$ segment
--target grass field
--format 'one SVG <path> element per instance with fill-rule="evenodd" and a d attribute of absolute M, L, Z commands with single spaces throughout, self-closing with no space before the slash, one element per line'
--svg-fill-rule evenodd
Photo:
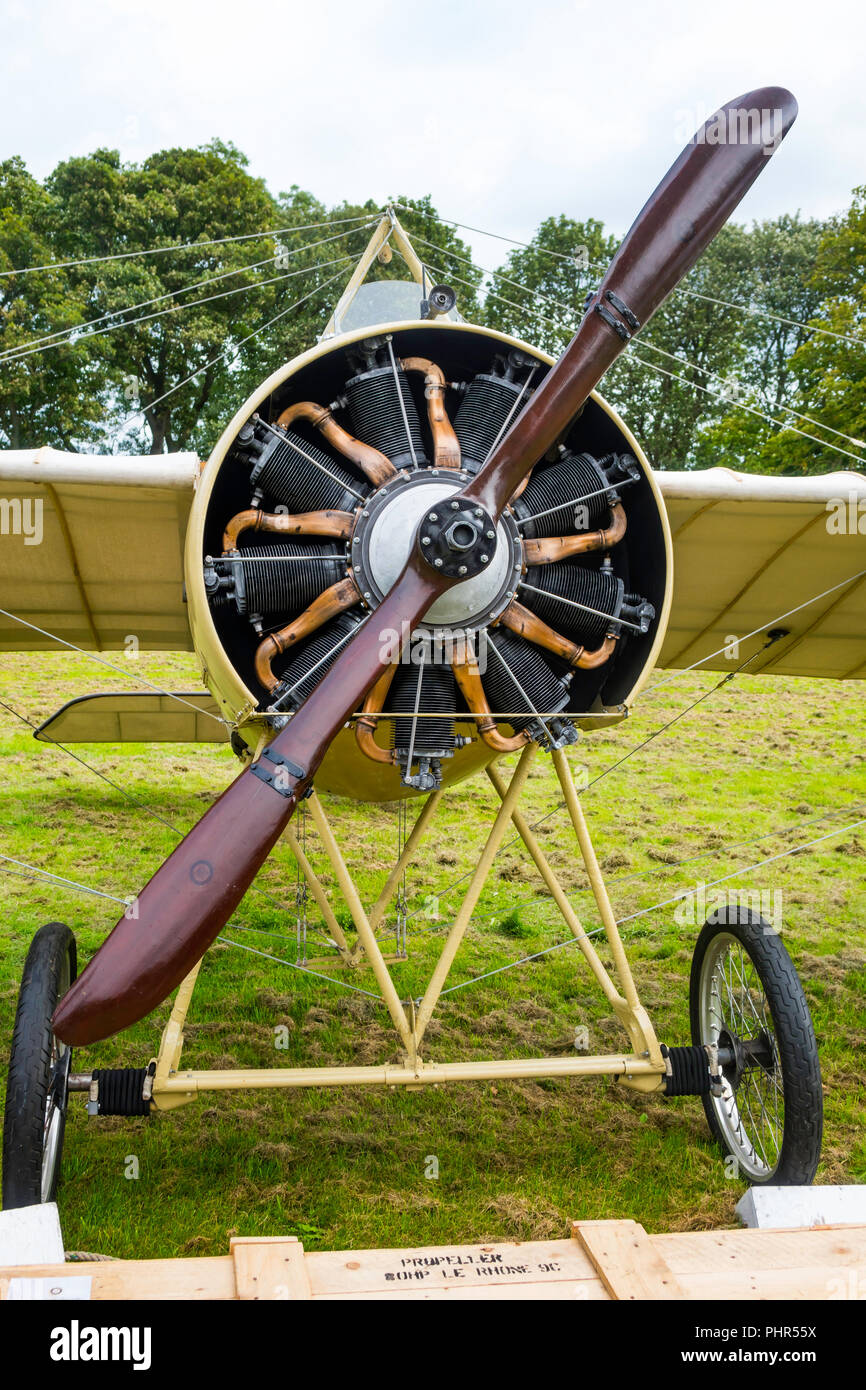
<path fill-rule="evenodd" d="M 146 1120 L 89 1119 L 79 1096 L 71 1103 L 59 1200 L 67 1247 L 125 1256 L 224 1253 L 230 1234 L 296 1233 L 313 1249 L 558 1236 L 568 1218 L 635 1217 L 653 1231 L 731 1225 L 742 1184 L 726 1177 L 697 1100 L 646 1100 L 604 1079 L 482 1084 L 403 1094 L 356 1089 L 228 1095 Z M 861 685 L 741 676 L 721 689 L 587 793 L 584 804 L 620 918 L 739 870 L 728 886 L 781 894 L 785 939 L 807 989 L 819 1042 L 825 1090 L 825 1142 L 818 1182 L 866 1181 L 862 1052 L 866 1034 L 866 828 L 844 829 L 866 816 L 866 708 Z M 27 727 L 0 708 L 2 853 L 120 899 L 140 888 L 177 840 L 168 825 L 188 829 L 238 767 L 226 747 L 76 747 L 75 751 L 138 801 L 138 805 L 58 749 L 35 743 Z M 387 1013 L 375 1000 L 225 944 L 207 955 L 190 1017 L 184 1061 L 206 1067 L 383 1062 L 398 1057 Z M 565 950 L 458 991 L 443 1001 L 428 1035 L 430 1059 L 568 1052 L 578 1025 L 588 1026 L 591 1051 L 617 1051 L 626 1043 L 575 951 Z M 86 960 L 118 917 L 117 902 L 47 881 L 0 860 L 0 1042 L 4 1075 L 20 974 L 32 933 L 46 920 L 66 920 L 78 934 L 80 959 Z M 410 923 L 410 961 L 395 968 L 401 996 L 420 993 L 460 892 L 443 893 L 477 854 L 494 796 L 483 776 L 446 802 L 409 883 L 414 908 L 438 895 L 439 918 L 420 913 Z M 452 975 L 454 983 L 540 950 L 567 935 L 521 847 L 501 853 Z M 663 1042 L 688 1043 L 688 970 L 699 927 L 667 904 L 623 926 L 642 998 Z M 82 656 L 0 657 L 0 699 L 31 719 L 43 718 L 63 700 L 93 690 L 132 686 Z M 644 696 L 627 726 L 584 738 L 570 756 L 595 776 L 718 681 L 718 676 L 692 673 Z M 329 799 L 332 821 L 367 902 L 373 899 L 396 854 L 395 808 Z M 252 892 L 237 913 L 235 939 L 295 961 L 295 863 L 281 849 L 258 880 L 287 910 Z M 538 834 L 589 930 L 598 923 L 561 810 L 542 823 Z M 167 1008 L 117 1039 L 77 1055 L 77 1067 L 143 1065 L 154 1053 Z M 130 673 L 177 689 L 199 685 L 192 658 L 142 656 Z M 526 803 L 535 821 L 559 804 L 557 781 L 543 756 L 530 777 Z M 833 837 L 789 858 L 771 857 L 831 831 Z M 370 989 L 367 969 L 351 981 Z"/>

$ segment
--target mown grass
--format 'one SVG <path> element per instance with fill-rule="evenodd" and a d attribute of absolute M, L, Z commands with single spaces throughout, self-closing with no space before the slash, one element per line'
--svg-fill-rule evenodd
<path fill-rule="evenodd" d="M 297 1233 L 311 1249 L 559 1236 L 568 1217 L 635 1217 L 653 1231 L 731 1225 L 743 1185 L 726 1178 L 697 1101 L 644 1100 L 607 1079 L 477 1084 L 411 1093 L 366 1089 L 228 1094 L 147 1120 L 89 1119 L 77 1098 L 69 1116 L 60 1201 L 66 1246 L 136 1257 L 225 1251 L 229 1233 Z M 819 1182 L 866 1181 L 862 1052 L 866 1029 L 866 837 L 861 826 L 780 861 L 772 855 L 866 816 L 866 710 L 860 685 L 740 676 L 586 793 L 584 804 L 621 918 L 738 869 L 734 887 L 782 893 L 786 942 L 802 975 L 819 1037 L 825 1086 L 826 1132 Z M 79 746 L 74 751 L 140 801 L 136 804 L 0 709 L 0 852 L 119 898 L 135 893 L 177 840 L 158 816 L 186 830 L 237 771 L 226 747 Z M 379 1063 L 399 1055 L 386 1013 L 373 999 L 219 943 L 205 959 L 190 1018 L 184 1061 L 206 1067 Z M 565 950 L 447 995 L 428 1032 L 430 1059 L 566 1053 L 584 1024 L 593 1051 L 618 1050 L 625 1040 L 573 950 Z M 401 996 L 420 994 L 460 893 L 441 892 L 470 866 L 487 827 L 494 794 L 482 776 L 446 802 L 409 881 L 413 908 L 438 894 L 438 919 L 422 912 L 411 921 L 409 962 L 394 967 Z M 117 902 L 33 877 L 0 860 L 0 1035 L 4 1074 L 20 973 L 32 933 L 47 919 L 73 925 L 84 961 L 119 915 Z M 522 848 L 509 845 L 499 857 L 451 979 L 454 984 L 540 950 L 567 935 Z M 688 1042 L 688 969 L 698 928 L 667 904 L 626 924 L 624 930 L 641 994 L 663 1041 Z M 83 656 L 0 657 L 0 699 L 36 720 L 76 693 L 131 686 Z M 719 680 L 703 672 L 679 678 L 644 696 L 627 726 L 585 738 L 571 754 L 593 777 Z M 331 798 L 328 810 L 366 901 L 373 900 L 394 858 L 395 809 Z M 236 916 L 235 940 L 295 960 L 295 866 L 284 849 L 271 857 L 258 881 L 286 910 L 251 892 Z M 562 810 L 540 824 L 539 837 L 589 929 L 597 922 Z M 129 1032 L 77 1056 L 81 1067 L 142 1065 L 154 1054 L 167 1007 Z M 192 657 L 142 656 L 129 673 L 176 689 L 198 685 Z M 543 757 L 527 782 L 526 806 L 535 822 L 558 804 L 556 779 Z M 310 831 L 309 847 L 326 883 L 330 877 Z M 349 982 L 369 990 L 373 979 L 366 969 Z"/>

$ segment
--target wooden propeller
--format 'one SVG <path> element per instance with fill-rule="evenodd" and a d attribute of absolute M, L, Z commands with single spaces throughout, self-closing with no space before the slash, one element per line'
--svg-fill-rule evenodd
<path fill-rule="evenodd" d="M 164 1000 L 214 940 L 249 887 L 309 786 L 333 738 L 365 697 L 392 656 L 393 634 L 411 630 L 434 601 L 459 578 L 432 567 L 417 538 L 408 562 L 389 594 L 346 644 L 323 679 L 265 751 L 260 761 L 242 772 L 178 846 L 137 897 L 137 915 L 124 916 L 58 1006 L 52 1023 L 59 1038 L 72 1045 L 92 1044 L 140 1020 Z M 455 499 L 461 507 L 481 509 L 494 524 L 527 472 L 561 435 L 609 366 L 696 261 L 743 197 L 796 117 L 797 103 L 787 90 L 772 87 L 755 90 L 721 108 L 684 150 L 638 216 L 614 258 L 573 339 L 482 469 Z M 773 119 L 772 139 L 754 127 L 755 112 Z"/>

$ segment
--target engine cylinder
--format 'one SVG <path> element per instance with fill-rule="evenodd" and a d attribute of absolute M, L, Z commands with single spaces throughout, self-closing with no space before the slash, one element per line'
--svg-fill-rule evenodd
<path fill-rule="evenodd" d="M 533 722 L 533 710 L 543 714 L 552 714 L 566 709 L 569 698 L 569 684 L 538 649 L 521 637 L 504 629 L 486 633 L 487 644 L 496 650 L 487 652 L 486 668 L 481 681 L 493 714 L 514 715 L 526 710 L 528 718 L 511 718 L 507 721 L 518 732 Z"/>
<path fill-rule="evenodd" d="M 426 464 L 426 456 L 418 413 L 406 373 L 397 365 L 396 376 L 392 366 L 388 365 L 355 375 L 345 384 L 345 395 L 354 435 L 386 455 L 397 468 Z"/>
<path fill-rule="evenodd" d="M 566 561 L 559 564 L 533 567 L 527 571 L 526 585 L 521 594 L 522 601 L 551 627 L 586 645 L 599 645 L 610 627 L 609 619 L 618 616 L 623 603 L 624 583 L 607 569 L 591 569 L 583 567 L 579 562 Z"/>
<path fill-rule="evenodd" d="M 255 419 L 242 426 L 231 456 L 251 468 L 250 481 L 256 494 L 268 499 L 272 511 L 274 504 L 285 506 L 293 513 L 324 509 L 350 511 L 370 492 L 370 486 L 363 478 L 350 473 L 336 460 L 292 430 L 283 430 Z"/>
<path fill-rule="evenodd" d="M 411 714 L 394 719 L 391 746 L 399 753 L 407 755 L 411 741 L 413 749 L 413 759 L 418 756 L 449 756 L 455 745 L 454 713 L 456 698 L 456 684 L 451 667 L 439 664 L 419 666 L 406 664 L 398 667 L 389 694 L 388 707 L 393 710 L 414 711 L 417 702 L 420 717 L 415 721 Z M 429 717 L 440 712 L 442 718 Z M 420 698 L 418 689 L 419 677 L 421 681 Z M 415 726 L 414 741 L 412 735 L 413 722 Z"/>
<path fill-rule="evenodd" d="M 467 471 L 475 473 L 486 460 L 522 390 L 521 383 L 503 377 L 489 374 L 477 374 L 471 382 L 454 418 L 454 430 L 461 447 L 462 465 Z"/>
<path fill-rule="evenodd" d="M 212 563 L 218 590 L 215 603 L 224 603 L 233 599 L 240 615 L 289 618 L 301 612 L 313 602 L 323 589 L 339 581 L 345 574 L 345 562 L 335 555 L 335 545 L 286 543 L 269 547 L 247 547 L 236 555 L 220 557 Z"/>
<path fill-rule="evenodd" d="M 557 463 L 535 469 L 523 494 L 513 506 L 521 517 L 531 518 L 531 525 L 524 528 L 524 534 L 540 538 L 551 537 L 576 531 L 597 529 L 605 523 L 609 513 L 608 480 L 597 460 L 590 454 L 565 454 Z M 578 506 L 585 508 L 580 514 L 577 510 Z"/>
<path fill-rule="evenodd" d="M 358 617 L 349 613 L 342 613 L 314 633 L 294 651 L 279 673 L 281 683 L 277 693 L 277 700 L 281 707 L 297 708 L 322 679 L 362 620 Z"/>

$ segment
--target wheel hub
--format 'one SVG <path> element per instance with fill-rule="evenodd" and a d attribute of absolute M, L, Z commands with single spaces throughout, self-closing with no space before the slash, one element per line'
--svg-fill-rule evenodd
<path fill-rule="evenodd" d="M 735 1091 L 738 1087 L 744 1073 L 751 1068 L 759 1067 L 768 1072 L 775 1068 L 775 1057 L 771 1038 L 765 1030 L 761 1030 L 754 1038 L 743 1039 L 723 1028 L 718 1035 L 718 1048 L 719 1062 L 723 1074 Z"/>

